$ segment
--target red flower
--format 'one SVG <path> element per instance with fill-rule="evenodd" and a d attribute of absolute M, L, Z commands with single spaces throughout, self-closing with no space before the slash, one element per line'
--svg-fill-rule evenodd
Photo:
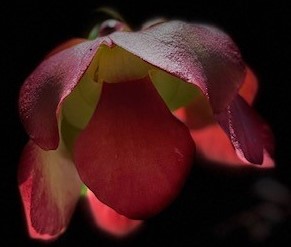
<path fill-rule="evenodd" d="M 248 85 L 253 86 L 254 79 L 249 80 L 250 73 L 246 73 L 246 67 L 237 48 L 229 36 L 214 27 L 177 21 L 159 22 L 154 25 L 149 23 L 140 32 L 130 32 L 125 24 L 112 20 L 101 25 L 100 36 L 94 40 L 73 40 L 52 51 L 26 80 L 20 91 L 19 107 L 20 115 L 30 140 L 24 149 L 20 163 L 19 176 L 19 186 L 25 211 L 30 236 L 39 239 L 55 239 L 66 229 L 75 206 L 79 198 L 82 184 L 90 189 L 87 193 L 88 204 L 98 224 L 104 229 L 119 235 L 127 233 L 140 224 L 141 220 L 156 214 L 162 210 L 173 201 L 181 189 L 192 165 L 195 152 L 195 141 L 198 152 L 217 160 L 239 163 L 251 163 L 266 167 L 274 165 L 270 155 L 270 134 L 249 104 L 254 93 L 250 93 Z M 219 141 L 219 145 L 212 144 Z M 177 115 L 184 123 L 178 120 Z"/>

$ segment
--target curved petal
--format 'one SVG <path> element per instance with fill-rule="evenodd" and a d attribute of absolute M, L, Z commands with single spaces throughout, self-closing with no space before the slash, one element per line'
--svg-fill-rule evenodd
<path fill-rule="evenodd" d="M 197 152 L 203 158 L 213 162 L 218 163 L 222 166 L 237 167 L 243 166 L 244 167 L 250 163 L 239 158 L 231 142 L 229 137 L 221 127 L 215 120 L 209 104 L 203 95 L 199 95 L 189 106 L 180 108 L 174 112 L 175 116 L 186 124 L 190 129 L 192 137 L 196 144 Z M 264 150 L 263 152 L 264 156 L 262 165 L 255 167 L 260 168 L 273 168 L 274 166 L 273 154 L 274 144 L 272 132 L 264 121 L 260 120 L 260 133 L 262 133 L 262 138 L 264 145 Z M 258 115 L 257 120 L 259 121 Z"/>
<path fill-rule="evenodd" d="M 18 176 L 19 188 L 24 208 L 29 235 L 33 238 L 43 240 L 51 240 L 55 239 L 64 232 L 68 224 L 80 194 L 81 182 L 73 164 L 67 157 L 65 157 L 61 150 L 51 151 L 44 151 L 31 141 L 25 147 L 21 158 Z"/>
<path fill-rule="evenodd" d="M 73 38 L 71 39 L 70 39 L 60 44 L 52 50 L 46 55 L 46 59 L 47 58 L 56 54 L 66 49 L 77 45 L 88 40 L 81 38 Z"/>
<path fill-rule="evenodd" d="M 247 70 L 246 77 L 239 91 L 239 93 L 245 100 L 249 105 L 252 105 L 253 103 L 258 90 L 258 81 L 255 75 L 252 70 L 248 67 L 247 66 Z"/>
<path fill-rule="evenodd" d="M 133 219 L 141 219 L 156 214 L 170 203 L 179 192 L 190 169 L 195 149 L 188 128 L 174 117 L 163 102 L 148 77 L 140 80 L 113 84 L 109 83 L 104 83 L 100 100 L 95 112 L 87 127 L 80 134 L 76 141 L 74 151 L 74 159 L 79 173 L 82 180 L 90 190 L 94 192 L 98 199 L 126 217 Z"/>
<path fill-rule="evenodd" d="M 229 36 L 216 28 L 205 25 L 193 24 L 180 21 L 169 21 L 154 26 L 139 32 L 132 33 L 128 32 L 116 32 L 108 36 L 111 40 L 119 46 L 136 55 L 149 63 L 158 67 L 187 82 L 197 85 L 209 99 L 214 112 L 220 112 L 224 110 L 233 98 L 244 79 L 245 75 L 245 66 L 243 62 L 239 51 Z"/>
<path fill-rule="evenodd" d="M 132 80 L 143 78 L 148 75 L 148 72 L 151 66 L 118 46 L 110 47 L 103 45 L 98 49 L 98 53 L 87 70 L 83 75 L 78 84 L 66 98 L 62 104 L 62 109 L 63 115 L 71 125 L 79 129 L 84 129 L 88 123 L 92 116 L 98 103 L 100 97 L 103 81 L 110 83 L 117 83 L 121 81 Z M 96 69 L 98 66 L 98 74 Z"/>
<path fill-rule="evenodd" d="M 250 106 L 245 102 L 243 98 L 238 95 L 233 101 L 226 111 L 215 116 L 215 117 L 229 137 L 235 149 L 237 154 L 241 159 L 254 164 L 262 164 L 264 157 L 264 148 L 273 145 L 269 143 L 272 139 L 270 136 L 270 131 L 265 131 L 267 130 L 262 123 L 262 121 Z"/>
<path fill-rule="evenodd" d="M 154 26 L 162 23 L 167 21 L 167 19 L 163 17 L 156 17 L 151 19 L 150 19 L 143 23 L 141 29 L 144 30 L 150 28 Z"/>
<path fill-rule="evenodd" d="M 87 204 L 93 218 L 95 224 L 103 230 L 115 236 L 120 237 L 126 236 L 136 230 L 140 227 L 143 221 L 139 220 L 133 220 L 126 217 L 117 213 L 116 211 L 104 204 L 96 198 L 92 191 L 88 190 L 86 196 Z"/>
<path fill-rule="evenodd" d="M 69 94 L 79 81 L 91 62 L 101 42 L 105 42 L 106 38 L 93 41 L 84 42 L 76 46 L 64 50 L 44 60 L 26 80 L 23 85 L 20 91 L 19 106 L 20 116 L 26 130 L 32 140 L 42 148 L 46 150 L 58 148 L 59 139 L 57 121 L 58 109 L 64 98 Z"/>
<path fill-rule="evenodd" d="M 195 142 L 197 147 L 197 151 L 205 158 L 212 161 L 216 162 L 224 166 L 238 167 L 239 166 L 244 166 L 249 162 L 245 162 L 238 157 L 235 151 L 229 138 L 226 134 L 217 123 L 213 125 L 210 125 L 202 129 L 191 130 L 191 134 Z M 264 150 L 264 156 L 262 165 L 255 167 L 262 168 L 274 168 L 274 162 L 267 150 Z"/>
<path fill-rule="evenodd" d="M 240 159 L 238 158 L 230 141 L 228 137 L 218 124 L 213 124 L 201 129 L 191 130 L 191 134 L 197 146 L 197 151 L 204 157 L 209 160 L 217 162 L 221 162 L 223 164 L 234 164 L 241 163 Z"/>

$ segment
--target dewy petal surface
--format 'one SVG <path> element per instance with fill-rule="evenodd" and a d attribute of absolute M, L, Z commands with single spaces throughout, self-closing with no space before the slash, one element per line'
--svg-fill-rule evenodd
<path fill-rule="evenodd" d="M 133 219 L 141 219 L 156 214 L 169 204 L 175 197 L 183 185 L 192 163 L 195 147 L 187 127 L 174 117 L 158 94 L 148 77 L 142 79 L 128 82 L 114 83 L 104 83 L 99 103 L 93 116 L 85 130 L 77 138 L 74 150 L 74 159 L 81 178 L 88 188 L 96 195 L 98 199 L 126 217 Z"/>
<path fill-rule="evenodd" d="M 19 188 L 24 208 L 29 235 L 33 238 L 43 240 L 52 240 L 56 238 L 65 231 L 70 220 L 72 214 L 80 195 L 81 182 L 73 163 L 69 158 L 62 154 L 62 150 L 50 151 L 44 151 L 31 141 L 30 141 L 23 150 L 23 154 L 21 158 L 18 176 Z"/>
<path fill-rule="evenodd" d="M 95 224 L 104 231 L 118 237 L 122 237 L 131 233 L 137 229 L 141 225 L 143 221 L 139 220 L 133 220 L 126 217 L 117 213 L 116 211 L 104 204 L 96 198 L 92 191 L 88 190 L 86 195 L 86 199 L 89 211 L 90 211 L 93 218 Z"/>
<path fill-rule="evenodd" d="M 136 55 L 149 63 L 158 67 L 187 82 L 197 85 L 209 99 L 214 112 L 220 112 L 224 110 L 233 98 L 244 79 L 245 73 L 245 66 L 238 50 L 231 38 L 221 31 L 216 28 L 205 25 L 193 24 L 180 21 L 169 21 L 154 26 L 139 32 L 115 32 L 109 36 L 111 40 L 119 46 Z"/>
<path fill-rule="evenodd" d="M 56 149 L 58 145 L 59 141 L 57 118 L 59 106 L 65 97 L 69 94 L 79 81 L 91 62 L 101 42 L 105 42 L 107 40 L 106 39 L 84 42 L 78 45 L 64 50 L 44 60 L 27 79 L 24 83 L 20 91 L 19 106 L 20 116 L 27 132 L 32 140 L 45 150 Z"/>

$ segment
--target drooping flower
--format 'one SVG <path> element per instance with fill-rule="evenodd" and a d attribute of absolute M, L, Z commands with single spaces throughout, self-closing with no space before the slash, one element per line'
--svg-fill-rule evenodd
<path fill-rule="evenodd" d="M 86 194 L 89 209 L 93 213 L 95 221 L 101 228 L 118 235 L 125 234 L 139 226 L 142 220 L 157 214 L 171 203 L 181 190 L 193 163 L 196 149 L 204 155 L 217 160 L 230 162 L 237 161 L 243 165 L 255 164 L 264 167 L 272 166 L 270 131 L 250 106 L 254 94 L 250 90 L 255 84 L 242 59 L 238 49 L 229 36 L 213 26 L 176 21 L 159 21 L 145 25 L 141 31 L 133 32 L 123 22 L 108 20 L 101 25 L 98 37 L 94 40 L 74 39 L 53 50 L 25 81 L 20 91 L 19 108 L 22 121 L 30 139 L 22 154 L 18 176 L 20 190 L 30 237 L 51 241 L 65 231 L 80 195 L 81 188 L 88 188 Z M 211 137 L 215 142 L 222 141 L 219 145 L 211 145 Z"/>

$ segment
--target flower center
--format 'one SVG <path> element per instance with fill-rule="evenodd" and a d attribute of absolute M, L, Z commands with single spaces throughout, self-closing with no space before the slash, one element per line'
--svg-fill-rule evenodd
<path fill-rule="evenodd" d="M 110 47 L 102 45 L 98 50 L 92 62 L 78 84 L 71 93 L 64 101 L 62 108 L 63 119 L 62 128 L 62 136 L 65 140 L 64 141 L 70 150 L 78 133 L 86 127 L 94 112 L 100 97 L 103 83 L 119 83 L 141 79 L 149 76 L 153 84 L 168 107 L 172 111 L 189 104 L 194 98 L 201 94 L 200 90 L 192 84 L 187 83 L 180 79 L 163 71 L 144 61 L 140 58 L 132 54 L 118 46 Z M 125 95 L 128 92 L 124 91 Z"/>
<path fill-rule="evenodd" d="M 95 73 L 95 81 L 99 82 L 104 81 L 110 83 L 115 83 L 134 80 L 143 78 L 147 76 L 149 70 L 154 67 L 148 63 L 145 62 L 140 58 L 130 53 L 117 45 L 112 48 L 104 45 L 99 48 L 97 57 L 98 63 L 98 67 Z"/>

